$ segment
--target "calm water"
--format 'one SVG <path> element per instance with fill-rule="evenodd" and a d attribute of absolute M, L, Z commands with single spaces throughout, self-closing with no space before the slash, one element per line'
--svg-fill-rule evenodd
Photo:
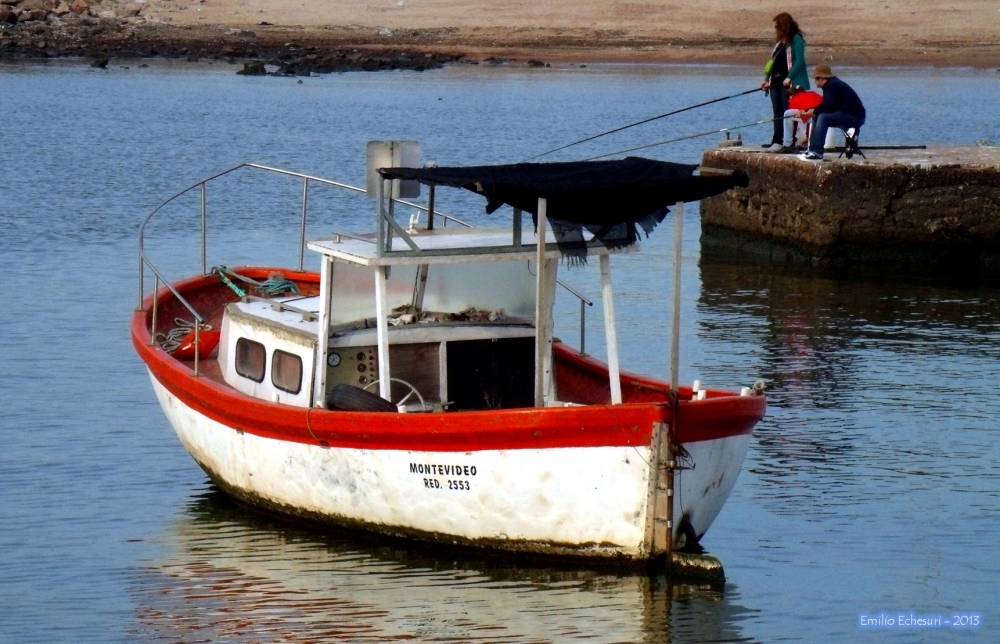
<path fill-rule="evenodd" d="M 729 582 L 720 590 L 648 577 L 443 555 L 415 547 L 323 532 L 247 512 L 215 490 L 172 435 L 128 338 L 127 319 L 136 300 L 134 234 L 142 215 L 182 185 L 246 159 L 361 183 L 366 140 L 397 137 L 421 139 L 425 157 L 443 164 L 510 162 L 628 121 L 753 87 L 758 71 L 732 68 L 570 67 L 528 71 L 459 67 L 422 74 L 343 75 L 307 80 L 238 78 L 230 66 L 136 68 L 94 72 L 81 65 L 0 66 L 0 421 L 0 641 L 187 642 L 393 641 L 556 642 L 996 641 L 1000 616 L 1000 292 L 993 285 L 900 276 L 826 273 L 739 263 L 700 255 L 697 209 L 686 210 L 682 377 L 737 388 L 762 376 L 769 384 L 769 414 L 758 428 L 740 482 L 703 544 L 726 565 Z M 845 70 L 869 106 L 868 142 L 1000 143 L 996 110 L 967 107 L 1000 104 L 1000 75 L 993 71 Z M 210 189 L 210 263 L 294 262 L 298 185 L 242 176 Z M 669 226 L 616 265 L 624 367 L 661 376 L 667 369 Z M 623 133 L 554 158 L 572 159 L 768 117 L 767 100 L 753 95 Z M 195 201 L 181 201 L 151 233 L 152 257 L 176 277 L 196 270 Z M 980 611 L 985 624 L 977 631 L 857 631 L 858 614 L 882 611 Z M 368 225 L 368 204 L 361 224 L 339 200 L 315 190 L 310 234 Z M 650 151 L 655 157 L 694 162 L 714 137 Z M 574 301 L 561 298 L 558 334 L 575 341 L 578 313 Z M 595 265 L 563 274 L 595 300 L 599 291 Z M 589 317 L 588 350 L 603 354 L 596 307 Z M 452 210 L 469 204 L 476 222 L 487 222 L 477 201 L 457 199 Z M 253 207 L 238 212 L 236 197 L 254 190 Z M 744 134 L 749 143 L 768 138 L 759 127 Z"/>

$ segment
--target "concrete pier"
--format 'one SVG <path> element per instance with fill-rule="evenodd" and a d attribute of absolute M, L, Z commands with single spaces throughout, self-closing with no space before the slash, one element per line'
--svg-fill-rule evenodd
<path fill-rule="evenodd" d="M 930 147 L 925 150 L 864 150 L 867 158 L 837 159 L 837 152 L 826 152 L 827 161 L 816 163 L 799 160 L 795 155 L 770 154 L 754 148 L 719 148 L 705 151 L 702 166 L 746 171 L 750 177 L 750 187 L 734 189 L 702 202 L 703 244 L 778 260 L 837 265 L 848 263 L 942 263 L 1000 271 L 1000 147 L 977 146 L 973 147 Z"/>

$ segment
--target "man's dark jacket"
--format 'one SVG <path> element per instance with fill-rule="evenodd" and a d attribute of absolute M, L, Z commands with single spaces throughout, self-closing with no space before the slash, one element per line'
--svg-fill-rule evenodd
<path fill-rule="evenodd" d="M 814 111 L 814 115 L 826 114 L 841 112 L 855 117 L 863 122 L 866 118 L 866 111 L 858 95 L 848 84 L 836 77 L 830 77 L 823 87 L 823 101 Z"/>

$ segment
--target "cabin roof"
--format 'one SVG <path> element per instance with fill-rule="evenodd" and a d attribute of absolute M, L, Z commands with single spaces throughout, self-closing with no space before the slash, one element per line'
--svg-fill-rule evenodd
<path fill-rule="evenodd" d="M 522 231 L 520 240 L 514 240 L 512 229 L 450 227 L 431 230 L 421 230 L 409 237 L 420 250 L 413 251 L 401 238 L 393 237 L 391 254 L 379 256 L 374 234 L 347 237 L 335 235 L 331 238 L 308 241 L 308 248 L 342 261 L 367 266 L 441 264 L 494 261 L 536 260 L 537 233 L 529 227 Z M 557 231 L 548 230 L 546 236 L 546 258 L 559 258 L 563 254 L 558 245 L 560 240 Z M 597 245 L 589 250 L 599 255 L 613 252 L 604 246 Z M 595 236 L 584 231 L 584 242 L 592 242 Z"/>
<path fill-rule="evenodd" d="M 426 185 L 464 188 L 487 198 L 486 213 L 492 213 L 505 204 L 535 215 L 539 198 L 546 198 L 548 218 L 584 225 L 609 225 L 634 222 L 675 203 L 695 201 L 724 192 L 735 186 L 748 186 L 748 176 L 741 172 L 703 175 L 695 174 L 699 166 L 652 160 L 639 157 L 629 157 L 623 160 L 552 163 L 524 163 L 504 165 L 421 168 L 385 168 L 378 170 L 385 179 L 416 180 Z"/>

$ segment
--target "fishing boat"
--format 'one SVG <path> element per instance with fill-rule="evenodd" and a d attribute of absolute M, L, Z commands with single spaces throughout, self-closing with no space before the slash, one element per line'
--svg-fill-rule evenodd
<path fill-rule="evenodd" d="M 413 142 L 369 143 L 367 184 L 363 187 L 252 163 L 242 163 L 184 188 L 148 214 L 139 231 L 139 305 L 131 317 L 131 337 L 167 418 L 188 452 L 221 489 L 252 506 L 348 528 L 430 542 L 540 555 L 646 563 L 698 542 L 721 510 L 740 472 L 754 427 L 766 412 L 762 385 L 731 391 L 678 384 L 680 248 L 683 204 L 747 183 L 747 175 L 639 158 L 612 161 L 420 168 Z M 212 180 L 236 172 L 263 172 L 303 182 L 297 266 L 208 267 L 206 188 Z M 610 258 L 634 252 L 671 209 L 676 225 L 670 381 L 620 371 Z M 144 240 L 146 225 L 165 205 L 190 192 L 201 195 L 201 271 L 174 281 L 150 262 Z M 374 228 L 306 240 L 310 187 L 334 187 L 374 214 Z M 584 311 L 590 300 L 558 279 L 559 266 L 598 264 L 607 354 L 606 363 L 584 353 Z M 441 209 L 438 188 L 466 189 L 485 197 L 488 214 L 509 205 L 509 225 L 476 228 Z M 580 299 L 581 347 L 574 348 L 554 336 L 554 303 L 559 292 Z M 319 271 L 304 269 L 306 249 L 317 254 Z"/>

